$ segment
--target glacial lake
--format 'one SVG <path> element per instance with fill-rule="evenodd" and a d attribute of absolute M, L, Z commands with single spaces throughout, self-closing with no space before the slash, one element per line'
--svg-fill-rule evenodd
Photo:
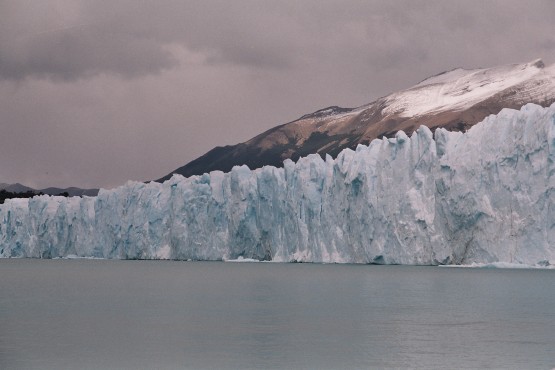
<path fill-rule="evenodd" d="M 148 261 L 72 260 L 0 260 L 0 369 L 321 369 L 390 368 L 462 369 L 466 368 L 551 369 L 555 367 L 555 270 L 477 269 L 395 266 Z"/>

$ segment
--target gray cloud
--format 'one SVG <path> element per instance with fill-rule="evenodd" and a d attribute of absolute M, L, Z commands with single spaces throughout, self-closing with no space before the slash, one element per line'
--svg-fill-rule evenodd
<path fill-rule="evenodd" d="M 183 3 L 167 1 L 138 3 L 134 1 L 117 1 L 108 3 L 99 1 L 77 2 L 77 9 L 70 15 L 63 15 L 65 7 L 74 2 L 64 1 L 53 2 L 56 6 L 43 8 L 43 13 L 29 11 L 34 5 L 16 1 L 3 4 L 2 10 L 8 20 L 0 28 L 0 77 L 7 79 L 22 79 L 26 77 L 46 77 L 63 80 L 86 78 L 102 73 L 111 73 L 126 77 L 134 77 L 151 74 L 176 67 L 179 61 L 163 46 L 176 43 L 208 54 L 207 63 L 237 64 L 252 67 L 284 68 L 288 65 L 290 43 L 283 36 L 281 25 L 269 14 L 260 14 L 260 18 L 243 15 L 239 6 L 230 7 L 230 2 Z M 48 21 L 38 21 L 45 14 Z"/>
<path fill-rule="evenodd" d="M 0 182 L 23 182 L 33 186 L 112 186 L 124 183 L 127 179 L 144 180 L 160 177 L 218 145 L 233 144 L 247 139 L 269 128 L 328 105 L 357 106 L 390 92 L 407 87 L 433 74 L 459 66 L 468 68 L 529 61 L 542 56 L 547 65 L 555 62 L 553 15 L 555 11 L 555 1 L 480 0 L 457 1 L 334 1 L 330 0 L 276 1 L 241 0 L 233 1 L 116 0 L 112 1 L 28 0 L 3 0 L 0 6 Z"/>
<path fill-rule="evenodd" d="M 54 31 L 34 36 L 29 39 L 21 41 L 0 56 L 0 75 L 5 78 L 18 79 L 26 77 L 51 77 L 55 79 L 69 80 L 84 77 L 90 77 L 100 73 L 115 73 L 125 77 L 131 77 L 160 72 L 158 71 L 176 66 L 177 62 L 173 56 L 153 40 L 133 38 L 126 34 L 114 35 L 98 26 L 92 25 L 87 25 L 61 31 Z"/>
<path fill-rule="evenodd" d="M 7 0 L 2 10 L 6 20 L 0 29 L 0 77 L 16 79 L 31 76 L 47 76 L 65 80 L 91 76 L 101 73 L 114 73 L 126 77 L 146 75 L 177 67 L 179 62 L 163 45 L 176 44 L 208 54 L 207 63 L 233 64 L 258 68 L 298 68 L 304 59 L 313 59 L 320 55 L 344 62 L 346 54 L 372 63 L 373 68 L 387 68 L 409 61 L 422 63 L 445 52 L 458 56 L 461 46 L 478 58 L 480 50 L 512 45 L 530 49 L 532 45 L 518 45 L 524 42 L 537 43 L 537 39 L 527 39 L 531 35 L 545 39 L 551 31 L 551 15 L 555 9 L 553 1 L 520 2 L 512 1 L 396 1 L 392 2 L 378 1 L 282 1 L 277 4 L 267 1 L 210 1 L 181 2 L 168 0 L 139 2 L 130 0 L 102 1 L 43 1 L 41 11 L 33 10 L 37 4 Z"/>
<path fill-rule="evenodd" d="M 177 65 L 177 60 L 155 39 L 146 33 L 136 33 L 131 30 L 104 19 L 90 20 L 78 14 L 70 20 L 52 18 L 51 22 L 36 28 L 22 30 L 23 26 L 17 23 L 18 16 L 27 11 L 26 4 L 22 3 L 8 11 L 9 24 L 2 27 L 2 37 L 0 37 L 0 77 L 8 79 L 22 79 L 26 77 L 50 77 L 54 79 L 69 80 L 84 77 L 89 77 L 102 73 L 114 73 L 126 77 L 131 77 L 154 73 Z"/>

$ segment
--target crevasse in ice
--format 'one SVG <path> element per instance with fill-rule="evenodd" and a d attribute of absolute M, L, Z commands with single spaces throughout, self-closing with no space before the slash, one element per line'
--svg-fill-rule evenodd
<path fill-rule="evenodd" d="M 176 175 L 163 184 L 130 182 L 113 190 L 101 190 L 98 197 L 69 198 L 42 196 L 8 201 L 0 207 L 0 256 L 49 258 L 69 256 L 112 258 L 217 260 L 238 258 L 281 261 L 404 264 L 460 264 L 500 262 L 530 264 L 555 262 L 555 104 L 548 108 L 527 104 L 520 111 L 505 109 L 464 133 L 437 130 L 435 136 L 425 127 L 419 128 L 410 138 L 401 131 L 392 139 L 374 140 L 370 145 L 344 151 L 335 159 L 311 155 L 295 163 L 286 159 L 283 168 L 266 167 L 252 171 L 246 167 L 236 167 L 229 173 L 216 172 L 188 178 Z"/>

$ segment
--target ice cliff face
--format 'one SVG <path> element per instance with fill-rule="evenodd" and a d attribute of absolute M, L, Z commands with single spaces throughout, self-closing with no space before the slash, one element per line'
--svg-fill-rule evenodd
<path fill-rule="evenodd" d="M 359 146 L 356 151 L 345 150 L 335 160 L 312 155 L 297 162 L 286 161 L 283 168 L 266 167 L 253 171 L 243 166 L 226 173 L 218 172 L 187 178 L 176 175 L 164 183 L 131 183 L 111 191 L 101 190 L 98 197 L 70 198 L 44 196 L 8 201 L 0 207 L 0 257 L 51 257 L 75 255 L 82 257 L 215 260 L 239 257 L 281 261 L 423 264 L 446 264 L 503 262 L 533 264 L 543 261 L 555 262 L 555 103 L 549 109 L 530 104 L 518 111 L 506 109 L 473 127 L 465 134 L 437 129 L 434 137 L 428 128 L 422 126 L 410 138 L 400 131 L 394 139 L 375 140 L 368 146 Z"/>

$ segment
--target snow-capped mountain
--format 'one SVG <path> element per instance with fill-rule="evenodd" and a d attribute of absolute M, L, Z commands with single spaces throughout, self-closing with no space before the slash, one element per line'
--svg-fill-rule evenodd
<path fill-rule="evenodd" d="M 465 131 L 491 114 L 496 114 L 503 108 L 518 109 L 527 103 L 533 103 L 546 107 L 555 101 L 555 63 L 547 68 L 540 59 L 528 63 L 470 70 L 459 68 L 428 78 L 408 89 L 388 95 L 369 104 L 356 108 L 329 107 L 304 116 L 295 121 L 273 128 L 243 143 L 231 146 L 217 147 L 159 180 L 169 179 L 174 172 L 185 176 L 198 175 L 215 170 L 230 171 L 233 166 L 245 164 L 252 169 L 268 165 L 280 167 L 285 159 L 294 160 L 313 153 L 335 157 L 345 148 L 355 149 L 358 144 L 368 144 L 375 138 L 392 137 L 401 129 L 409 135 L 422 125 L 429 127 L 433 131 L 439 127 L 454 131 Z"/>

